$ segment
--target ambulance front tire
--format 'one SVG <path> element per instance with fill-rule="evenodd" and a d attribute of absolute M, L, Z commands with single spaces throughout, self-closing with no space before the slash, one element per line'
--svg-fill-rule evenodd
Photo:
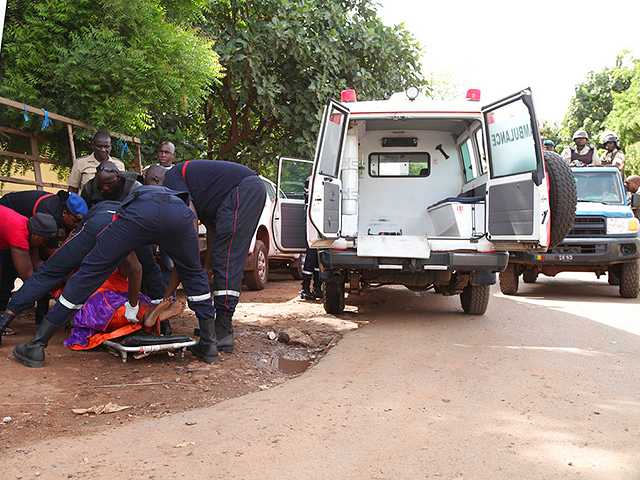
<path fill-rule="evenodd" d="M 326 313 L 337 315 L 343 313 L 345 305 L 345 287 L 341 275 L 338 278 L 325 281 L 323 284 L 324 294 L 324 306 Z"/>
<path fill-rule="evenodd" d="M 293 262 L 290 265 L 290 271 L 292 276 L 294 280 L 302 280 L 303 276 L 302 272 L 305 259 L 306 255 L 303 253 Z"/>
<path fill-rule="evenodd" d="M 515 264 L 509 263 L 504 271 L 499 273 L 499 284 L 501 292 L 505 295 L 514 295 L 517 293 L 519 284 L 519 271 Z"/>
<path fill-rule="evenodd" d="M 244 272 L 244 281 L 249 290 L 255 291 L 264 289 L 267 283 L 268 277 L 268 253 L 265 245 L 261 240 L 257 239 L 256 240 L 253 252 L 251 256 L 251 269 Z"/>
<path fill-rule="evenodd" d="M 538 276 L 538 272 L 534 269 L 525 269 L 522 274 L 523 279 L 524 283 L 526 283 L 531 284 L 536 282 Z"/>
<path fill-rule="evenodd" d="M 490 285 L 474 285 L 468 284 L 463 290 L 460 296 L 461 305 L 465 314 L 472 315 L 484 315 L 488 306 L 490 295 Z"/>

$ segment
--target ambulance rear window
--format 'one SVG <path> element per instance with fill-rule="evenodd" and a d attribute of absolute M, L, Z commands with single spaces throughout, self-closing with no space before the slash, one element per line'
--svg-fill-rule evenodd
<path fill-rule="evenodd" d="M 430 155 L 426 152 L 386 152 L 384 153 L 373 153 L 369 155 L 369 175 L 372 177 L 426 177 L 430 175 Z"/>

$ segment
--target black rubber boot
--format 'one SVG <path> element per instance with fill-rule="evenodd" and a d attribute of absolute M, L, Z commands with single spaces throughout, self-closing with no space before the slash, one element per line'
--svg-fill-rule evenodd
<path fill-rule="evenodd" d="M 217 313 L 215 321 L 215 329 L 217 340 L 217 347 L 218 351 L 228 352 L 229 353 L 234 351 L 234 342 L 232 320 L 232 316 L 218 315 Z"/>
<path fill-rule="evenodd" d="M 5 329 L 10 323 L 13 320 L 14 316 L 10 314 L 5 311 L 1 311 L 3 312 L 0 312 L 0 348 L 2 345 L 2 335 Z"/>
<path fill-rule="evenodd" d="M 311 285 L 311 278 L 304 278 L 302 282 L 302 289 L 300 293 L 300 298 L 304 300 L 315 300 L 315 296 L 311 291 L 310 283 Z"/>
<path fill-rule="evenodd" d="M 216 345 L 216 338 L 214 332 L 214 319 L 199 319 L 200 337 L 199 343 L 188 348 L 192 353 L 206 363 L 210 364 L 218 362 L 218 351 Z"/>
<path fill-rule="evenodd" d="M 48 321 L 45 317 L 32 339 L 27 343 L 21 343 L 16 346 L 13 351 L 14 357 L 23 361 L 27 367 L 43 367 L 45 363 L 45 354 L 44 350 L 47 346 L 49 341 L 58 329 L 58 326 Z"/>
<path fill-rule="evenodd" d="M 160 331 L 161 335 L 165 336 L 169 336 L 172 335 L 172 329 L 169 320 L 164 320 L 160 322 Z"/>
<path fill-rule="evenodd" d="M 51 297 L 48 293 L 42 298 L 38 300 L 36 305 L 35 320 L 36 324 L 40 325 L 45 316 L 49 309 L 49 301 Z"/>
<path fill-rule="evenodd" d="M 319 271 L 315 271 L 313 275 L 313 286 L 312 295 L 313 293 L 315 299 L 322 299 L 323 297 L 322 286 L 321 288 L 322 283 L 320 279 L 320 275 Z"/>

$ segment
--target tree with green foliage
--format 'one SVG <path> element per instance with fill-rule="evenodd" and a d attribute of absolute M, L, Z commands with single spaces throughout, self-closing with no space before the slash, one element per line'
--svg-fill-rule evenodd
<path fill-rule="evenodd" d="M 627 158 L 625 168 L 628 174 L 640 174 L 640 60 L 634 59 L 631 78 L 627 89 L 613 94 L 614 100 L 614 107 L 609 115 L 605 124 L 607 128 L 615 132 L 619 137 Z"/>
<path fill-rule="evenodd" d="M 220 67 L 212 42 L 189 25 L 206 3 L 201 0 L 22 0 L 11 0 L 8 4 L 0 71 L 0 95 L 89 123 L 100 128 L 132 134 L 145 130 L 153 120 L 149 111 L 182 112 L 197 108 L 201 103 L 209 87 L 219 75 Z M 57 141 L 63 152 L 57 151 L 59 161 L 70 163 L 70 157 L 64 155 L 66 130 L 54 125 L 49 131 L 55 156 Z M 2 123 L 22 127 L 21 112 L 6 112 Z M 90 137 L 93 132 L 81 132 Z"/>
<path fill-rule="evenodd" d="M 571 145 L 573 132 L 583 128 L 590 136 L 592 145 L 600 146 L 600 135 L 606 131 L 614 131 L 619 137 L 627 158 L 625 169 L 628 174 L 640 172 L 640 118 L 640 107 L 638 100 L 640 93 L 640 62 L 633 58 L 629 52 L 624 52 L 617 57 L 614 67 L 606 67 L 600 72 L 588 72 L 587 81 L 576 86 L 575 92 L 561 129 L 549 127 L 546 133 L 550 138 L 562 138 L 564 145 Z"/>
<path fill-rule="evenodd" d="M 204 107 L 205 131 L 210 157 L 242 162 L 267 175 L 273 176 L 275 157 L 285 155 L 307 158 L 313 156 L 321 111 L 327 97 L 339 97 L 341 90 L 354 88 L 360 100 L 383 98 L 412 84 L 424 87 L 425 83 L 420 75 L 419 45 L 403 26 L 387 27 L 377 16 L 374 4 L 369 0 L 346 0 L 327 2 L 319 0 L 265 0 L 258 2 L 246 0 L 220 0 L 204 13 L 203 29 L 215 40 L 221 63 L 225 69 L 221 83 L 213 86 Z"/>

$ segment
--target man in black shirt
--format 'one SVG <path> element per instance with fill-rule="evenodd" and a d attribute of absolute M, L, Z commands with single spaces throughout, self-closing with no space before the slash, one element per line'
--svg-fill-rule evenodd
<path fill-rule="evenodd" d="M 86 214 L 88 210 L 86 203 L 79 195 L 60 190 L 57 194 L 37 190 L 8 193 L 0 199 L 0 205 L 5 206 L 26 217 L 30 218 L 37 213 L 49 214 L 55 219 L 58 229 L 63 229 L 68 232 L 74 229 Z M 17 274 L 14 268 L 7 267 L 2 270 L 2 287 L 0 287 L 0 310 L 5 309 L 9 300 Z M 50 296 L 46 294 L 38 300 L 36 314 L 36 323 L 40 322 L 48 310 Z M 44 248 L 40 249 L 40 260 L 46 260 L 58 247 L 58 236 L 48 240 Z M 8 252 L 4 252 L 0 255 L 6 256 Z M 11 265 L 7 258 L 6 265 Z"/>
<path fill-rule="evenodd" d="M 132 191 L 141 186 L 140 180 L 141 176 L 118 171 L 114 163 L 107 160 L 98 166 L 96 176 L 85 184 L 81 194 L 89 208 L 98 203 L 105 200 L 116 201 L 123 201 Z"/>

